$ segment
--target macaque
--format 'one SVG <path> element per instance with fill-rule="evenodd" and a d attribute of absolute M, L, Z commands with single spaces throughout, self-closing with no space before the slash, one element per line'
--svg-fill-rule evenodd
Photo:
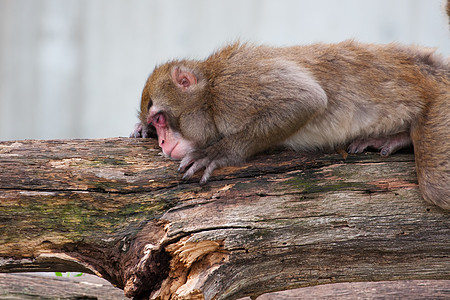
<path fill-rule="evenodd" d="M 447 1 L 446 4 L 446 10 L 447 16 L 448 16 L 450 17 L 450 1 Z M 449 19 L 449 25 L 450 23 L 450 18 Z"/>
<path fill-rule="evenodd" d="M 155 137 L 155 129 L 161 150 L 169 158 L 181 160 L 179 171 L 184 173 L 183 179 L 188 179 L 200 170 L 204 170 L 200 183 L 204 184 L 216 168 L 241 164 L 250 157 L 273 146 L 283 146 L 299 151 L 330 150 L 346 148 L 351 153 L 360 153 L 369 147 L 379 149 L 382 156 L 387 156 L 404 147 L 413 145 L 419 184 L 424 199 L 445 209 L 450 209 L 450 63 L 430 49 L 393 44 L 383 45 L 361 44 L 354 41 L 347 41 L 337 44 L 318 44 L 280 48 L 236 43 L 223 48 L 202 61 L 192 60 L 175 60 L 157 67 L 149 77 L 142 93 L 139 117 L 140 121 L 131 137 Z"/>

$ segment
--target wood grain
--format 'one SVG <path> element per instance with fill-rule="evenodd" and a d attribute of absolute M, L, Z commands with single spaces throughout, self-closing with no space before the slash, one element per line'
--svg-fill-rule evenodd
<path fill-rule="evenodd" d="M 178 298 L 231 299 L 281 290 L 339 282 L 426 279 L 450 279 L 450 213 L 422 201 L 418 188 L 412 153 L 396 154 L 384 159 L 374 153 L 348 156 L 345 160 L 339 154 L 306 154 L 275 150 L 260 155 L 241 167 L 231 167 L 218 170 L 206 186 L 199 186 L 199 174 L 185 183 L 177 172 L 177 162 L 162 157 L 154 140 L 117 138 L 115 139 L 0 142 L 0 272 L 41 271 L 79 271 L 95 273 L 124 290 L 127 296 L 139 298 Z"/>

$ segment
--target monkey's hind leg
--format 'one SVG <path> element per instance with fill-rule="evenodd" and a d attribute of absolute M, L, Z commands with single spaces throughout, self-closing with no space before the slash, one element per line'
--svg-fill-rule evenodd
<path fill-rule="evenodd" d="M 411 136 L 414 146 L 416 169 L 420 189 L 425 200 L 435 204 L 444 209 L 450 210 L 450 94 L 442 93 L 440 98 L 430 104 L 418 123 L 413 127 Z"/>

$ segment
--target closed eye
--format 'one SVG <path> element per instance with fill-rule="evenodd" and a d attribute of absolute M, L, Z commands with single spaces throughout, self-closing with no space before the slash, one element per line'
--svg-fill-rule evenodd
<path fill-rule="evenodd" d="M 158 126 L 163 127 L 161 126 L 166 126 L 166 119 L 163 113 L 159 112 L 153 118 L 152 123 L 154 126 Z"/>

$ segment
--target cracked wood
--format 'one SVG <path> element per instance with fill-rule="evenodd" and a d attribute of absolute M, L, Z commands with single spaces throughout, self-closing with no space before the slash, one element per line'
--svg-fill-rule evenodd
<path fill-rule="evenodd" d="M 210 183 L 203 187 L 198 186 L 199 175 L 187 182 L 181 181 L 176 162 L 162 157 L 155 141 L 142 139 L 102 139 L 96 140 L 21 141 L 0 142 L 0 273 L 35 270 L 78 271 L 94 273 L 125 289 L 127 296 L 139 298 L 178 298 L 231 299 L 273 291 L 327 283 L 408 279 L 450 279 L 450 228 L 449 213 L 423 202 L 418 191 L 412 154 L 404 153 L 382 158 L 375 154 L 349 155 L 345 160 L 338 154 L 305 154 L 274 150 L 257 157 L 241 167 L 224 168 L 216 172 Z"/>

